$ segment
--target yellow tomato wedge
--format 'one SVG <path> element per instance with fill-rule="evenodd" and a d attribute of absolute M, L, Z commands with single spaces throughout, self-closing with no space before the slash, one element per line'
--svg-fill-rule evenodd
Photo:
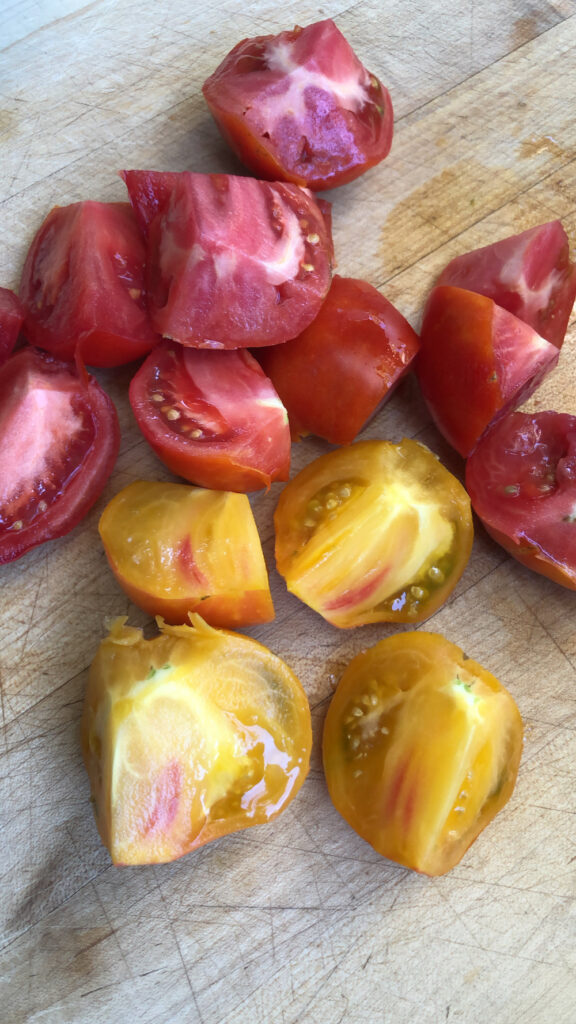
<path fill-rule="evenodd" d="M 285 663 L 252 638 L 210 627 L 200 616 L 194 614 L 192 626 L 167 626 L 159 619 L 160 636 L 146 641 L 140 630 L 126 626 L 124 619 L 113 620 L 109 636 L 102 642 L 90 671 L 82 724 L 83 751 L 91 786 L 98 828 L 115 864 L 148 864 L 172 860 L 220 836 L 274 819 L 297 793 L 308 771 L 311 742 L 310 713 L 307 698 L 298 680 Z"/>
<path fill-rule="evenodd" d="M 473 531 L 469 497 L 460 483 L 423 444 L 405 439 L 400 444 L 384 441 L 363 441 L 331 452 L 310 463 L 283 490 L 275 514 L 277 567 L 292 592 L 335 626 L 348 627 L 381 621 L 418 622 L 432 614 L 451 592 L 463 572 L 471 551 Z"/>
<path fill-rule="evenodd" d="M 99 530 L 109 563 L 119 583 L 136 604 L 152 615 L 160 615 L 171 624 L 187 623 L 189 611 L 198 611 L 211 625 L 232 628 L 270 621 L 274 615 L 266 567 L 258 533 L 249 501 L 245 494 L 211 490 L 183 484 L 138 481 L 123 489 L 107 505 L 100 519 Z"/>
<path fill-rule="evenodd" d="M 497 679 L 441 635 L 417 631 L 388 637 L 350 662 L 339 683 L 327 715 L 323 744 L 325 772 L 332 801 L 347 822 L 383 856 L 427 875 L 441 875 L 458 863 L 465 851 L 508 800 L 514 788 L 522 749 L 522 719 L 513 698 Z"/>

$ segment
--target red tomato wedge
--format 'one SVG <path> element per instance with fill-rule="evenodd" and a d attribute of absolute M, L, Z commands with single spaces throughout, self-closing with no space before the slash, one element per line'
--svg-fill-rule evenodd
<path fill-rule="evenodd" d="M 258 359 L 271 379 L 287 409 L 293 436 L 297 438 L 309 433 L 315 434 L 335 444 L 349 444 L 388 397 L 409 368 L 419 348 L 418 337 L 408 322 L 378 290 L 365 281 L 335 276 L 326 299 L 314 321 L 301 335 L 283 345 L 259 350 Z"/>
<path fill-rule="evenodd" d="M 333 21 L 327 19 L 303 28 L 297 26 L 291 31 L 244 40 L 237 44 L 203 86 L 204 97 L 223 135 L 246 166 L 259 177 L 293 182 L 315 190 L 332 188 L 353 180 L 386 157 L 391 147 L 393 131 L 393 110 L 389 93 L 374 75 L 367 71 Z"/>
<path fill-rule="evenodd" d="M 32 343 L 61 359 L 72 360 L 77 352 L 87 365 L 109 367 L 127 363 L 146 355 L 160 339 L 152 327 L 148 313 L 144 281 L 145 245 L 130 204 L 86 201 L 53 209 L 41 226 L 28 253 L 21 278 L 20 297 L 26 310 L 25 334 Z"/>
<path fill-rule="evenodd" d="M 0 288 L 0 365 L 5 362 L 14 349 L 25 315 L 24 308 L 15 294 L 10 289 Z"/>
<path fill-rule="evenodd" d="M 558 347 L 562 345 L 576 295 L 576 264 L 570 260 L 569 240 L 560 221 L 556 220 L 536 227 L 457 257 L 449 263 L 438 278 L 437 285 L 450 285 L 481 293 L 528 324 L 541 336 Z"/>
<path fill-rule="evenodd" d="M 463 456 L 468 456 L 485 430 L 499 418 L 529 397 L 559 360 L 559 349 L 541 337 L 529 326 L 485 296 L 456 287 L 438 286 L 432 291 L 425 310 L 421 333 L 421 349 L 415 366 L 422 392 L 438 428 L 451 445 Z"/>
<path fill-rule="evenodd" d="M 149 292 L 154 326 L 166 337 L 196 348 L 228 349 L 275 344 L 297 335 L 314 319 L 330 286 L 332 241 L 324 215 L 309 192 L 292 184 L 264 182 L 225 174 L 167 173 L 148 171 L 127 171 L 122 174 L 148 242 Z"/>
<path fill-rule="evenodd" d="M 571 589 L 576 590 L 576 416 L 550 411 L 535 413 L 516 412 L 503 419 L 482 438 L 466 465 L 466 486 L 475 510 L 490 535 L 524 565 Z"/>
<path fill-rule="evenodd" d="M 271 481 L 288 479 L 290 463 L 290 433 L 286 411 L 271 383 L 255 360 L 246 350 L 228 351 L 209 351 L 186 348 L 173 342 L 165 342 L 151 353 L 131 382 L 129 396 L 135 416 L 144 436 L 161 460 L 175 473 L 194 483 L 223 490 L 248 491 L 269 487 Z"/>
<path fill-rule="evenodd" d="M 117 415 L 113 404 L 94 378 L 35 349 L 26 348 L 11 357 L 0 372 L 0 564 L 12 561 L 43 542 L 66 534 L 81 520 L 98 498 L 111 472 L 118 453 L 120 439 Z"/>

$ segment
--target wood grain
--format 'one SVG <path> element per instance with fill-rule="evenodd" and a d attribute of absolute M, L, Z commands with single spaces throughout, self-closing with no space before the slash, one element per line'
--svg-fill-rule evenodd
<path fill-rule="evenodd" d="M 118 406 L 123 438 L 119 466 L 96 508 L 72 534 L 1 568 L 0 667 L 2 723 L 0 810 L 3 841 L 0 956 L 0 1017 L 13 1024 L 115 1024 L 136 1018 L 144 1024 L 435 1024 L 445 1021 L 469 1024 L 574 1024 L 576 999 L 576 900 L 574 795 L 576 782 L 576 596 L 514 564 L 478 527 L 472 559 L 453 597 L 428 623 L 487 666 L 513 692 L 528 726 L 519 782 L 511 803 L 448 877 L 424 879 L 384 861 L 342 822 L 327 797 L 317 747 L 334 680 L 351 656 L 392 630 L 383 626 L 343 632 L 330 627 L 288 594 L 273 568 L 271 516 L 280 488 L 253 499 L 278 610 L 275 622 L 251 631 L 296 669 L 310 697 L 316 741 L 312 771 L 299 797 L 276 823 L 218 841 L 170 866 L 115 870 L 98 839 L 79 750 L 78 727 L 87 669 L 109 614 L 128 614 L 135 625 L 148 623 L 113 582 L 98 541 L 96 523 L 107 500 L 130 480 L 170 478 L 140 438 L 125 397 L 132 368 L 98 374 Z M 97 0 L 91 3 L 14 0 L 4 16 L 0 39 L 0 284 L 15 286 L 30 237 L 51 206 L 86 198 L 123 199 L 120 167 L 238 171 L 212 123 L 199 93 L 202 82 L 237 39 L 333 16 L 366 64 L 390 87 L 396 111 L 395 145 L 384 164 L 332 195 L 338 270 L 376 283 L 416 326 L 433 277 L 453 255 L 557 216 L 576 240 L 576 4 L 571 0 L 533 4 L 525 0 L 427 0 L 305 3 L 239 2 Z M 423 439 L 460 476 L 463 464 L 437 436 L 412 380 L 407 380 L 364 436 Z M 576 412 L 576 327 L 573 319 L 556 371 L 530 404 Z M 312 438 L 293 451 L 295 470 L 329 447 Z"/>

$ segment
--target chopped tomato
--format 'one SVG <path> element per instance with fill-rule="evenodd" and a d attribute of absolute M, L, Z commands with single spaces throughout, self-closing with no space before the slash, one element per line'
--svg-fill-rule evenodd
<path fill-rule="evenodd" d="M 25 333 L 30 341 L 61 359 L 72 360 L 77 352 L 85 364 L 101 367 L 117 366 L 134 360 L 149 352 L 160 339 L 150 324 L 144 280 L 145 246 L 130 205 L 126 203 L 105 203 L 86 201 L 53 209 L 41 226 L 28 253 L 21 278 L 20 297 L 26 310 Z"/>
<path fill-rule="evenodd" d="M 521 563 L 571 589 L 576 590 L 576 416 L 548 411 L 536 413 L 516 412 L 502 420 L 481 440 L 466 465 L 466 485 L 476 512 L 490 535 Z"/>
<path fill-rule="evenodd" d="M 366 70 L 343 35 L 331 19 L 327 19 L 303 28 L 244 40 L 237 44 L 203 86 L 205 99 L 223 135 L 246 166 L 259 177 L 293 182 L 315 190 L 332 188 L 353 180 L 386 157 L 391 147 L 393 131 L 393 113 L 390 95 L 375 76 Z"/>
<path fill-rule="evenodd" d="M 556 220 L 530 229 L 457 257 L 448 264 L 439 277 L 436 285 L 452 285 L 483 294 L 531 326 L 539 335 L 560 348 L 563 342 L 576 294 L 576 264 L 571 261 L 568 237 L 560 221 Z"/>
<path fill-rule="evenodd" d="M 438 428 L 451 445 L 463 456 L 469 455 L 485 430 L 499 418 L 528 398 L 558 361 L 559 349 L 538 335 L 532 328 L 485 296 L 464 289 L 440 285 L 432 291 L 425 310 L 421 333 L 421 348 L 415 366 L 422 392 Z"/>
<path fill-rule="evenodd" d="M 150 171 L 122 172 L 133 204 L 148 239 L 149 290 L 154 327 L 166 337 L 197 348 L 227 349 L 280 343 L 298 334 L 314 319 L 330 286 L 332 242 L 326 220 L 311 194 L 295 185 L 257 181 L 249 178 L 221 174 L 165 173 Z"/>
<path fill-rule="evenodd" d="M 89 673 L 82 724 L 82 743 L 100 835 L 115 864 L 151 864 L 171 861 L 223 835 L 274 820 L 298 792 L 308 772 L 312 736 L 309 704 L 300 682 L 284 662 L 250 637 L 212 629 L 198 616 L 193 616 L 193 626 L 166 626 L 160 621 L 160 636 L 145 641 L 140 630 L 126 626 L 123 618 L 113 622 L 109 636 L 102 642 Z"/>
<path fill-rule="evenodd" d="M 82 519 L 98 498 L 112 470 L 118 454 L 120 439 L 117 415 L 113 404 L 94 378 L 68 364 L 31 348 L 25 348 L 10 358 L 0 371 L 0 564 L 12 561 L 43 542 L 66 534 Z"/>
<path fill-rule="evenodd" d="M 311 432 L 336 444 L 349 444 L 388 397 L 403 375 L 407 372 L 419 346 L 418 337 L 408 322 L 376 288 L 364 281 L 335 276 L 327 297 L 314 321 L 301 335 L 283 345 L 259 350 L 258 359 L 271 379 L 287 409 L 292 433 L 295 439 Z"/>
<path fill-rule="evenodd" d="M 383 856 L 414 870 L 433 876 L 442 875 L 458 863 L 473 841 L 508 801 L 513 791 L 522 751 L 522 719 L 513 698 L 494 676 L 439 634 L 416 631 L 389 636 L 351 661 L 340 680 L 327 714 L 323 742 L 324 767 L 330 796 L 337 810 L 352 827 Z"/>
<path fill-rule="evenodd" d="M 248 491 L 269 487 L 271 481 L 288 479 L 290 463 L 290 433 L 286 411 L 271 383 L 255 360 L 246 350 L 212 351 L 194 349 L 166 341 L 153 351 L 136 374 L 130 385 L 130 401 L 140 429 L 161 460 L 175 473 L 196 484 L 225 490 Z"/>
<path fill-rule="evenodd" d="M 99 530 L 110 566 L 119 583 L 133 601 L 151 615 L 160 615 L 171 624 L 187 623 L 189 611 L 197 611 L 211 625 L 233 628 L 270 621 L 274 615 L 266 567 L 253 514 L 246 495 L 192 487 L 182 484 L 138 481 L 121 490 L 107 505 L 100 519 Z"/>
<path fill-rule="evenodd" d="M 471 551 L 473 532 L 469 498 L 459 482 L 423 444 L 405 439 L 399 444 L 383 441 L 362 441 L 321 456 L 298 473 L 282 491 L 275 515 L 277 566 L 289 590 L 335 626 L 351 627 L 374 622 L 419 622 L 431 615 L 448 597 L 464 570 Z"/>
<path fill-rule="evenodd" d="M 16 295 L 10 289 L 0 288 L 0 366 L 4 363 L 12 352 L 17 341 L 24 318 L 24 309 Z"/>

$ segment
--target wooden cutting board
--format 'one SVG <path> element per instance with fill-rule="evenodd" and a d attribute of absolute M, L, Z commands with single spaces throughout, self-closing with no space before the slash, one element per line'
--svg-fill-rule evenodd
<path fill-rule="evenodd" d="M 0 659 L 3 733 L 0 806 L 2 843 L 0 1018 L 10 1024 L 117 1024 L 137 1020 L 143 1024 L 389 1024 L 485 1024 L 572 1024 L 576 1018 L 576 595 L 518 566 L 478 528 L 471 561 L 452 599 L 425 625 L 456 642 L 499 677 L 515 696 L 526 722 L 525 752 L 512 802 L 449 875 L 431 881 L 384 861 L 341 820 L 327 797 L 317 744 L 334 680 L 352 655 L 393 631 L 385 626 L 339 632 L 288 595 L 273 567 L 271 517 L 280 487 L 254 499 L 278 613 L 273 624 L 251 631 L 296 669 L 311 700 L 316 740 L 312 771 L 299 797 L 276 823 L 220 840 L 170 866 L 114 869 L 96 834 L 77 735 L 86 674 L 109 614 L 127 614 L 135 625 L 148 621 L 122 594 L 109 573 L 97 536 L 97 518 L 108 499 L 131 480 L 169 478 L 137 432 L 125 397 L 131 369 L 98 374 L 118 406 L 124 441 L 115 474 L 96 508 L 72 534 L 1 568 Z M 390 87 L 397 116 L 391 157 L 362 179 L 331 194 L 339 273 L 368 278 L 416 325 L 433 276 L 454 255 L 558 216 L 576 240 L 576 4 L 571 0 L 489 0 L 474 2 L 361 0 L 355 4 L 224 0 L 219 4 L 117 0 L 13 2 L 2 16 L 0 64 L 0 285 L 16 286 L 27 245 L 50 206 L 85 199 L 123 199 L 120 167 L 237 171 L 206 110 L 199 90 L 203 81 L 237 40 L 332 16 L 364 61 Z M 460 476 L 463 464 L 438 437 L 410 379 L 364 434 L 368 437 L 424 440 Z M 557 368 L 530 405 L 576 413 L 575 326 L 573 321 Z M 329 447 L 311 439 L 294 450 L 295 470 Z"/>

